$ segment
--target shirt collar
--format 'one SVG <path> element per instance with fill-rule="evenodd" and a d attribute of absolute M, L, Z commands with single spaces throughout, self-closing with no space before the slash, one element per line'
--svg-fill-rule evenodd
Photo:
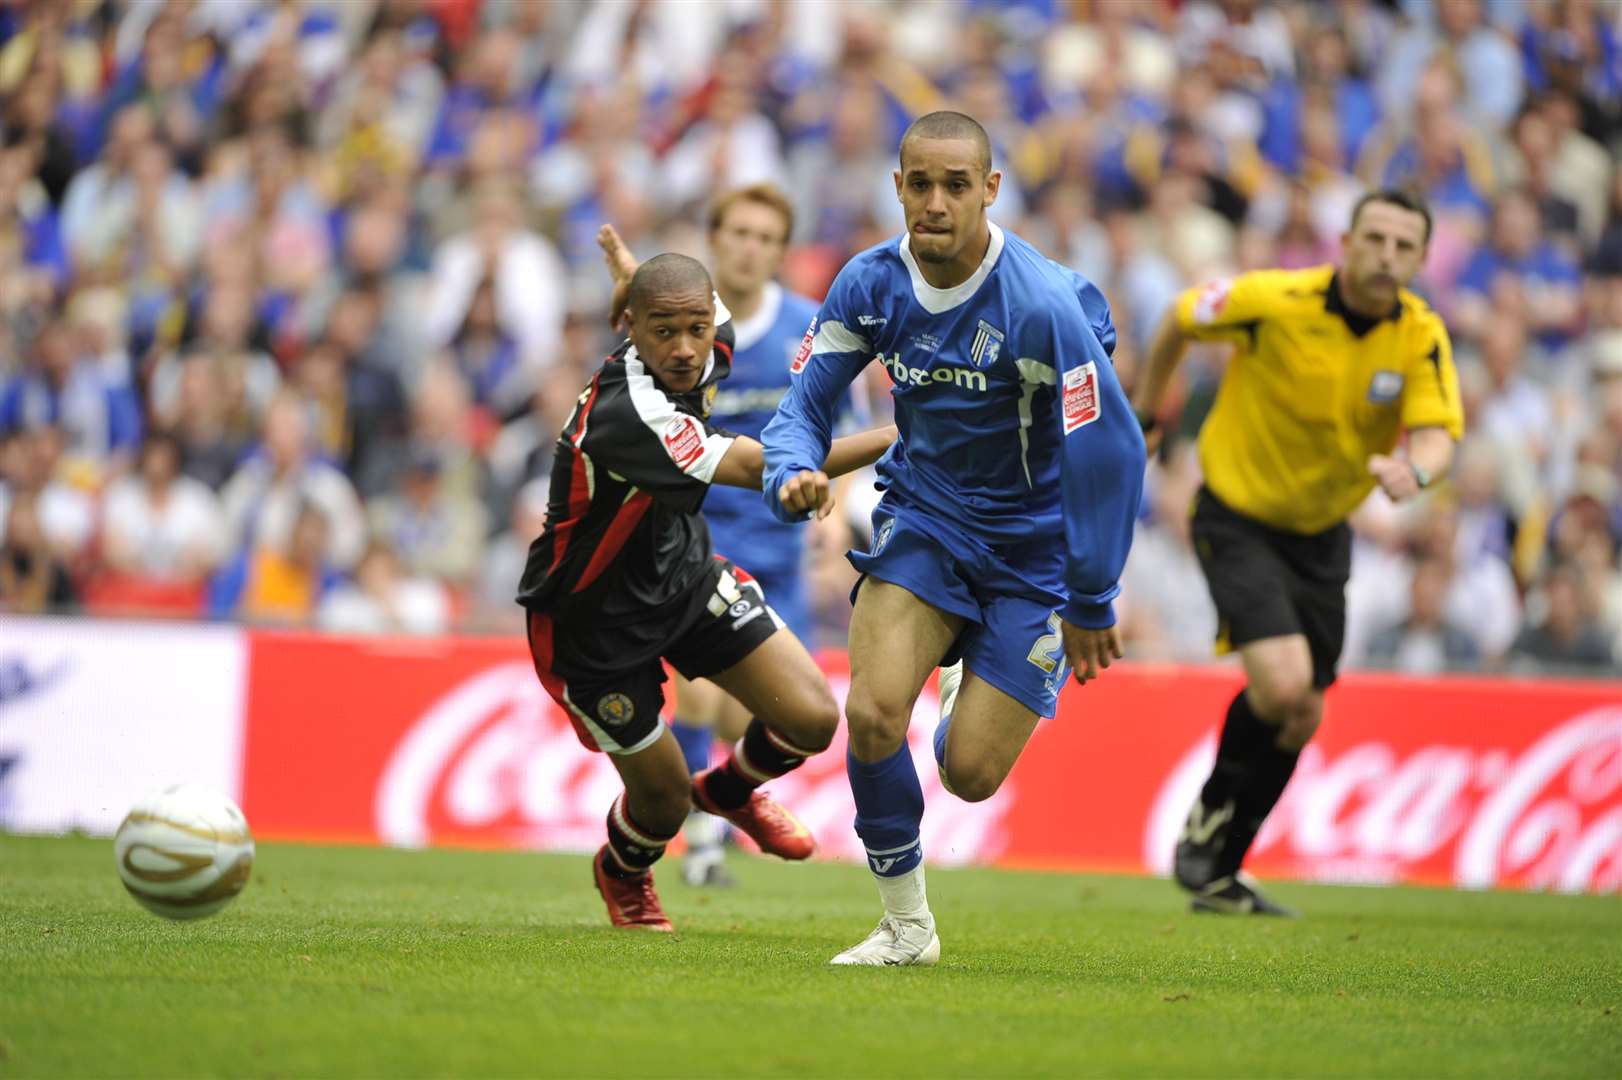
<path fill-rule="evenodd" d="M 1356 337 L 1363 337 L 1384 321 L 1398 322 L 1402 313 L 1402 305 L 1400 299 L 1394 303 L 1390 311 L 1380 318 L 1374 318 L 1352 311 L 1345 306 L 1338 285 L 1338 272 L 1334 272 L 1329 282 L 1325 299 L 1325 310 L 1330 313 L 1339 315 Z"/>

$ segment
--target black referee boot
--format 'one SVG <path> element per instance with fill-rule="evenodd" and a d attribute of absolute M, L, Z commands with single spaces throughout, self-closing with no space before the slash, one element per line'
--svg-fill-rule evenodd
<path fill-rule="evenodd" d="M 1231 799 L 1216 808 L 1207 808 L 1197 795 L 1176 846 L 1174 860 L 1174 876 L 1179 885 L 1191 892 L 1198 893 L 1219 876 L 1218 865 L 1235 815 L 1236 803 Z"/>
<path fill-rule="evenodd" d="M 1298 918 L 1298 913 L 1271 900 L 1261 893 L 1247 873 L 1239 872 L 1212 882 L 1195 892 L 1191 904 L 1193 913 L 1241 915 L 1258 915 L 1291 918 Z"/>

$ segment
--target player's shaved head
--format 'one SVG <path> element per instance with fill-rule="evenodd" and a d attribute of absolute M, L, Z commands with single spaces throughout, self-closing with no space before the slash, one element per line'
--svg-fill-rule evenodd
<path fill-rule="evenodd" d="M 702 263 L 690 257 L 674 253 L 665 253 L 653 257 L 640 265 L 634 273 L 629 287 L 628 304 L 633 313 L 646 313 L 657 307 L 657 303 L 661 298 L 680 297 L 685 298 L 698 293 L 707 299 L 713 290 L 710 275 Z"/>
<path fill-rule="evenodd" d="M 936 111 L 920 117 L 911 124 L 904 134 L 900 146 L 901 168 L 905 171 L 908 146 L 915 140 L 968 141 L 974 143 L 983 175 L 989 175 L 993 166 L 990 142 L 986 131 L 977 121 L 963 113 L 952 111 Z"/>

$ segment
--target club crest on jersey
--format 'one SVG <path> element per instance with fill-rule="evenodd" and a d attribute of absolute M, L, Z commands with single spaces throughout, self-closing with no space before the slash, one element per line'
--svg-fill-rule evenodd
<path fill-rule="evenodd" d="M 998 358 L 1004 339 L 1003 333 L 985 321 L 980 319 L 970 350 L 970 359 L 976 368 L 983 368 L 994 364 Z"/>
<path fill-rule="evenodd" d="M 1372 377 L 1367 396 L 1369 402 L 1377 404 L 1387 404 L 1397 401 L 1401 394 L 1405 381 L 1404 375 L 1400 372 L 1388 370 L 1377 370 Z"/>
<path fill-rule="evenodd" d="M 799 374 L 804 368 L 812 353 L 817 321 L 814 315 L 789 368 L 791 374 Z"/>
<path fill-rule="evenodd" d="M 706 418 L 710 416 L 716 400 L 718 391 L 718 384 L 712 383 L 704 389 L 701 397 L 702 407 L 702 413 Z"/>
<path fill-rule="evenodd" d="M 685 471 L 701 458 L 704 450 L 704 438 L 697 420 L 689 415 L 683 414 L 678 416 L 667 425 L 663 434 L 663 441 L 666 451 L 674 462 Z"/>
<path fill-rule="evenodd" d="M 1090 361 L 1085 364 L 1064 371 L 1062 397 L 1063 431 L 1065 435 L 1096 420 L 1100 414 L 1097 368 L 1094 362 Z"/>
<path fill-rule="evenodd" d="M 871 555 L 876 556 L 881 554 L 890 539 L 894 528 L 895 521 L 893 517 L 885 520 L 880 526 L 873 539 Z"/>
<path fill-rule="evenodd" d="M 622 725 L 632 720 L 635 714 L 633 702 L 627 695 L 615 692 L 604 695 L 597 701 L 596 710 L 599 719 L 606 723 L 617 725 Z"/>

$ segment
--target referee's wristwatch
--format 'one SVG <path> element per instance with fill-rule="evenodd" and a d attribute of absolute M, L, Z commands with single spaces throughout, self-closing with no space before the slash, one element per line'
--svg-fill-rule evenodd
<path fill-rule="evenodd" d="M 1408 460 L 1409 467 L 1419 489 L 1423 490 L 1430 486 L 1432 479 L 1431 475 L 1412 460 Z"/>

